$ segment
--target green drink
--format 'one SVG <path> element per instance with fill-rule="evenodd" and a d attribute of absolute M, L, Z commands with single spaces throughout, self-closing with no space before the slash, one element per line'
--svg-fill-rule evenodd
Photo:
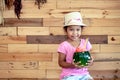
<path fill-rule="evenodd" d="M 73 56 L 74 63 L 76 63 L 80 66 L 87 66 L 88 64 L 88 62 L 91 58 L 89 51 L 85 51 L 83 52 L 75 52 Z"/>

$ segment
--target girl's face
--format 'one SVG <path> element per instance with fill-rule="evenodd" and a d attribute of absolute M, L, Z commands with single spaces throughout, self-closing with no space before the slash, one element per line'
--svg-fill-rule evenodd
<path fill-rule="evenodd" d="M 79 26 L 74 25 L 72 26 L 67 27 L 67 35 L 70 40 L 74 41 L 79 40 L 79 39 L 81 35 L 81 27 Z"/>

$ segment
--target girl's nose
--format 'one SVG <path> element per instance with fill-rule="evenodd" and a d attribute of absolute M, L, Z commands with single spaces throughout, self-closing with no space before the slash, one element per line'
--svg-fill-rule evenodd
<path fill-rule="evenodd" d="M 77 34 L 77 31 L 75 29 L 73 33 L 76 34 Z"/>

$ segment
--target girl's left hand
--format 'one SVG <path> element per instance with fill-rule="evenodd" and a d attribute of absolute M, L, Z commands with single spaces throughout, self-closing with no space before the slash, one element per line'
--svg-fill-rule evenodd
<path fill-rule="evenodd" d="M 90 58 L 92 59 L 88 61 L 88 67 L 92 65 L 93 65 L 93 61 L 94 61 L 93 57 Z"/>

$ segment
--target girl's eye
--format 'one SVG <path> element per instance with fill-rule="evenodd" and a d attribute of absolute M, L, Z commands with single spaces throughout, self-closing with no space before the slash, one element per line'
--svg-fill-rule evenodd
<path fill-rule="evenodd" d="M 80 29 L 77 29 L 77 31 L 80 31 Z"/>
<path fill-rule="evenodd" d="M 73 29 L 68 29 L 71 31 L 73 31 Z"/>

